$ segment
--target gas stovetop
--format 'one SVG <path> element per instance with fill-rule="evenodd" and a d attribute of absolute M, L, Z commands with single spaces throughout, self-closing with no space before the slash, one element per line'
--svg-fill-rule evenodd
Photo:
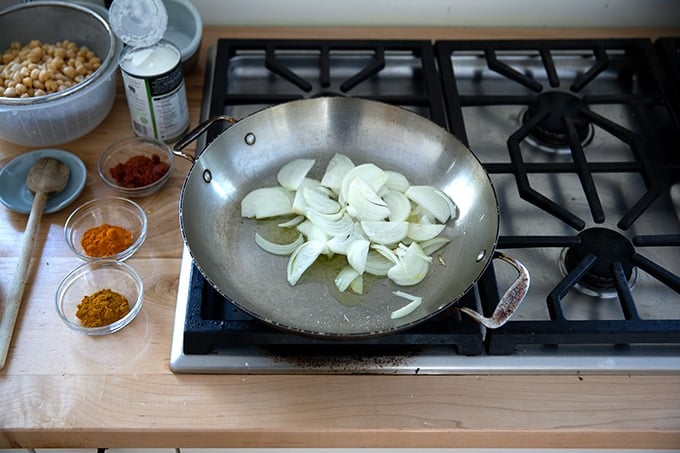
<path fill-rule="evenodd" d="M 176 372 L 292 373 L 341 373 L 680 372 L 680 151 L 680 105 L 677 39 L 666 39 L 653 44 L 646 40 L 530 41 L 362 41 L 297 41 L 221 40 L 212 51 L 204 101 L 204 118 L 225 114 L 240 118 L 280 102 L 319 96 L 353 96 L 395 104 L 425 116 L 450 131 L 470 147 L 490 175 L 498 196 L 502 220 L 498 248 L 522 262 L 530 270 L 532 282 L 527 298 L 510 322 L 499 329 L 486 331 L 453 310 L 402 333 L 360 342 L 327 342 L 278 331 L 245 314 L 211 288 L 194 265 L 187 249 L 183 253 L 170 367 Z M 514 278 L 514 271 L 494 262 L 460 303 L 492 312 L 498 297 Z M 207 142 L 222 131 L 210 130 Z"/>

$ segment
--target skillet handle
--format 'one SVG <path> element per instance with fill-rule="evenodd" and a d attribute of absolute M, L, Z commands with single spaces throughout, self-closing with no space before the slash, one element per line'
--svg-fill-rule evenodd
<path fill-rule="evenodd" d="M 481 314 L 467 307 L 462 307 L 458 309 L 470 316 L 478 322 L 488 328 L 493 329 L 498 328 L 505 324 L 515 312 L 526 295 L 530 285 L 530 277 L 527 269 L 523 264 L 511 257 L 497 251 L 493 259 L 500 259 L 512 265 L 519 273 L 517 278 L 509 287 L 501 298 L 491 317 L 485 317 Z"/>
<path fill-rule="evenodd" d="M 207 130 L 210 126 L 219 121 L 226 121 L 233 125 L 239 120 L 229 115 L 220 115 L 211 118 L 200 124 L 189 132 L 174 144 L 172 152 L 177 156 L 184 158 L 193 163 L 197 157 L 196 153 L 193 155 L 186 154 L 183 150 L 185 148 Z"/>

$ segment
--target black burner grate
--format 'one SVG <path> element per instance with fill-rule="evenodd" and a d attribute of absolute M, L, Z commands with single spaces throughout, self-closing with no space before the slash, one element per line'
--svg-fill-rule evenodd
<path fill-rule="evenodd" d="M 659 38 L 655 43 L 655 47 L 659 55 L 662 62 L 666 68 L 670 81 L 669 86 L 676 113 L 680 118 L 680 37 Z"/>
<path fill-rule="evenodd" d="M 250 112 L 287 101 L 323 96 L 353 96 L 398 105 L 416 112 L 444 127 L 447 123 L 433 49 L 429 41 L 411 40 L 396 41 L 368 40 L 231 40 L 220 39 L 217 45 L 209 116 L 240 112 Z M 268 83 L 265 92 L 252 75 L 265 71 L 274 83 Z"/>
<path fill-rule="evenodd" d="M 604 174 L 634 175 L 644 182 L 644 189 L 615 221 L 615 229 L 632 232 L 632 243 L 638 249 L 632 252 L 631 263 L 674 292 L 675 304 L 680 304 L 680 279 L 677 274 L 643 256 L 646 247 L 667 247 L 680 262 L 680 235 L 676 230 L 666 234 L 645 235 L 636 231 L 636 221 L 670 192 L 678 152 L 672 145 L 679 129 L 667 94 L 669 89 L 660 63 L 650 42 L 645 40 L 603 40 L 599 41 L 543 41 L 437 42 L 436 47 L 451 130 L 466 141 L 465 108 L 484 106 L 525 105 L 524 121 L 506 138 L 508 159 L 502 162 L 480 158 L 492 177 L 511 176 L 515 180 L 519 197 L 563 223 L 575 233 L 609 221 L 607 209 L 600 201 L 598 178 Z M 611 274 L 612 289 L 618 296 L 624 319 L 569 320 L 563 313 L 563 301 L 582 282 L 589 269 L 606 259 L 586 252 L 545 298 L 550 320 L 511 320 L 506 326 L 488 333 L 488 354 L 510 354 L 521 344 L 589 344 L 680 343 L 680 319 L 642 319 L 637 313 L 635 295 L 618 259 L 611 259 L 611 266 L 605 271 Z M 532 187 L 532 177 L 540 174 L 559 176 L 576 174 L 591 216 L 587 219 L 565 207 L 562 199 L 553 199 Z M 563 129 L 566 158 L 547 158 L 543 161 L 525 162 L 525 145 L 533 133 L 545 123 L 552 129 Z M 487 70 L 499 79 L 491 82 L 511 92 L 471 93 L 459 92 L 459 83 L 470 74 L 457 73 L 456 58 L 467 57 L 481 60 L 479 73 Z M 568 248 L 583 241 L 578 234 L 546 236 L 538 232 L 521 236 L 501 235 L 498 247 L 502 249 L 519 249 Z M 593 125 L 621 142 L 629 151 L 624 159 L 591 159 L 588 146 L 579 130 L 584 124 Z M 625 111 L 640 118 L 638 130 L 631 130 L 596 112 L 601 105 L 625 105 Z M 482 303 L 487 314 L 494 309 L 487 301 L 496 301 L 498 292 L 495 280 L 483 278 L 479 286 Z M 578 55 L 570 60 L 587 61 L 579 71 L 568 71 L 554 61 L 563 54 Z M 626 93 L 598 89 L 598 78 L 612 75 L 616 74 L 616 83 L 626 87 Z M 519 55 L 533 60 L 528 65 L 533 71 L 513 65 Z"/>

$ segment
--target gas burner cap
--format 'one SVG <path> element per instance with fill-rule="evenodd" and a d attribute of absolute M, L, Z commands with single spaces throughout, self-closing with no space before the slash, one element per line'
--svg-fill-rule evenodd
<path fill-rule="evenodd" d="M 600 298 L 610 298 L 617 297 L 614 274 L 612 265 L 617 262 L 621 264 L 626 278 L 631 289 L 637 280 L 637 269 L 632 263 L 632 257 L 635 252 L 634 246 L 626 237 L 615 231 L 605 228 L 595 227 L 584 230 L 578 236 L 581 242 L 563 250 L 560 263 L 560 267 L 565 275 L 569 273 L 590 254 L 594 255 L 596 259 L 592 266 L 580 279 L 575 288 L 585 294 Z"/>
<path fill-rule="evenodd" d="M 564 122 L 564 117 L 569 117 L 572 121 L 582 146 L 586 145 L 592 140 L 593 128 L 590 122 L 578 112 L 587 107 L 581 98 L 572 93 L 560 91 L 547 91 L 537 96 L 537 101 L 524 110 L 521 119 L 523 124 L 545 111 L 550 112 L 548 116 L 537 124 L 530 132 L 527 140 L 538 149 L 554 153 L 570 153 L 570 143 L 567 128 Z"/>

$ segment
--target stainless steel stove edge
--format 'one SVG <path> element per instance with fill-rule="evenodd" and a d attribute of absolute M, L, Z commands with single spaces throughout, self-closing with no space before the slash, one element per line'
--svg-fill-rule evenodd
<path fill-rule="evenodd" d="M 172 372 L 198 374 L 343 374 L 388 375 L 393 374 L 452 375 L 527 374 L 669 374 L 680 373 L 680 346 L 666 346 L 654 345 L 653 349 L 641 348 L 637 350 L 633 347 L 621 350 L 614 347 L 584 348 L 573 348 L 567 352 L 555 355 L 537 348 L 521 350 L 512 355 L 494 356 L 462 356 L 453 354 L 445 347 L 431 347 L 412 357 L 377 357 L 372 360 L 353 363 L 348 359 L 340 359 L 333 357 L 321 358 L 305 365 L 266 354 L 254 347 L 234 347 L 220 354 L 188 355 L 183 353 L 183 339 L 184 317 L 187 306 L 192 259 L 186 246 L 182 254 L 178 291 L 169 365 Z"/>

